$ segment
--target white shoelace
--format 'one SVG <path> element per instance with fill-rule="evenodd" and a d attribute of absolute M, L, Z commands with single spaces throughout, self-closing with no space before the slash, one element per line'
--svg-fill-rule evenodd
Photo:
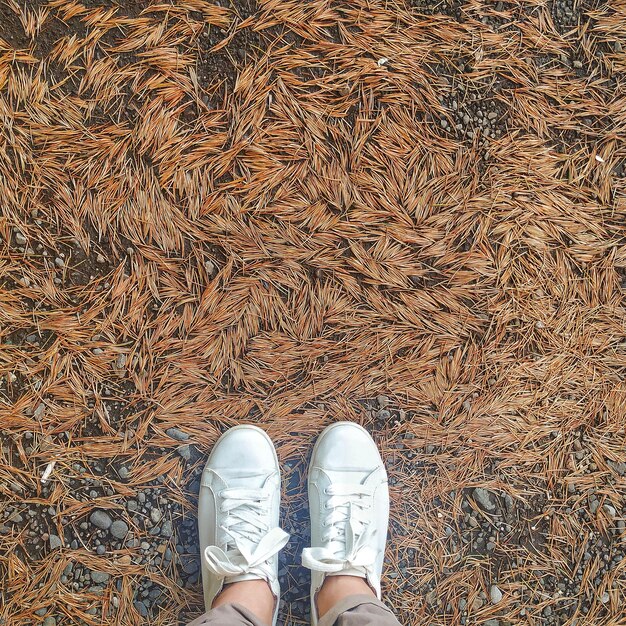
<path fill-rule="evenodd" d="M 223 499 L 221 506 L 221 513 L 228 513 L 221 529 L 232 538 L 228 542 L 226 552 L 217 546 L 208 546 L 204 553 L 204 562 L 210 571 L 225 578 L 248 574 L 254 574 L 266 580 L 273 580 L 275 576 L 267 561 L 281 550 L 288 543 L 289 535 L 278 527 L 270 529 L 266 521 L 269 512 L 271 493 L 263 490 L 235 489 L 225 489 L 220 494 Z"/>
<path fill-rule="evenodd" d="M 302 555 L 302 564 L 311 570 L 328 573 L 334 573 L 353 568 L 361 570 L 366 574 L 371 572 L 378 553 L 372 541 L 376 531 L 370 523 L 369 512 L 372 506 L 373 489 L 362 485 L 334 484 L 327 488 L 326 495 L 330 496 L 325 506 L 330 511 L 323 521 L 323 525 L 326 529 L 322 536 L 322 541 L 327 547 L 304 548 Z M 328 546 L 333 543 L 339 544 L 334 550 Z"/>

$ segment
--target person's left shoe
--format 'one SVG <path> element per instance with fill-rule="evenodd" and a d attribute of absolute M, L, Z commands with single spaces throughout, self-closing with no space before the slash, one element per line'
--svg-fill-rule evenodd
<path fill-rule="evenodd" d="M 198 518 L 205 610 L 210 611 L 215 598 L 226 584 L 242 581 L 260 579 L 266 580 L 275 597 L 274 625 L 277 618 L 280 589 L 278 578 L 278 552 L 288 543 L 289 535 L 279 528 L 280 494 L 280 471 L 275 449 L 268 435 L 260 428 L 250 425 L 240 425 L 225 432 L 213 448 L 202 475 L 198 509 Z"/>

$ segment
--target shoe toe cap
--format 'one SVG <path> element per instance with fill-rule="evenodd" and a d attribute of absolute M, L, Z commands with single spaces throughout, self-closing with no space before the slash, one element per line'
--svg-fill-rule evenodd
<path fill-rule="evenodd" d="M 210 464 L 214 469 L 225 468 L 238 468 L 242 470 L 270 470 L 277 466 L 275 450 L 271 441 L 264 431 L 254 426 L 239 426 L 231 429 L 224 434 L 214 448 L 211 455 Z"/>
<path fill-rule="evenodd" d="M 376 444 L 367 431 L 357 424 L 349 422 L 341 422 L 331 426 L 324 431 L 318 440 L 313 461 L 317 465 L 330 469 L 337 470 L 372 469 L 383 464 Z"/>

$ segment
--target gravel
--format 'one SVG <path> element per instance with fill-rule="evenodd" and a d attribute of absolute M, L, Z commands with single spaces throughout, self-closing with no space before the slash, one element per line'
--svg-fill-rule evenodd
<path fill-rule="evenodd" d="M 49 537 L 49 541 L 50 549 L 52 550 L 63 547 L 63 542 L 59 536 L 52 534 Z"/>

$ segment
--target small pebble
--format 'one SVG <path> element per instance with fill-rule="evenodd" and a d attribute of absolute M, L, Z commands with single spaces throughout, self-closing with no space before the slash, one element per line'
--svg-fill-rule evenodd
<path fill-rule="evenodd" d="M 148 611 L 145 605 L 142 601 L 137 601 L 133 603 L 135 608 L 138 611 L 141 617 L 147 617 L 148 615 Z"/>
<path fill-rule="evenodd" d="M 108 573 L 97 571 L 91 571 L 91 579 L 94 583 L 98 584 L 102 584 L 107 582 L 108 581 L 110 577 Z"/>
<path fill-rule="evenodd" d="M 181 441 L 187 441 L 189 438 L 189 434 L 182 431 L 178 429 L 173 427 L 166 430 L 166 434 L 170 437 L 176 440 Z"/>
<path fill-rule="evenodd" d="M 179 447 L 177 451 L 178 453 L 184 460 L 189 461 L 191 458 L 191 450 L 190 445 L 185 445 L 180 447 Z"/>
<path fill-rule="evenodd" d="M 116 520 L 111 524 L 110 528 L 110 532 L 112 536 L 118 539 L 124 539 L 127 534 L 129 530 L 128 525 L 122 520 Z"/>
<path fill-rule="evenodd" d="M 490 597 L 491 601 L 493 604 L 497 604 L 502 600 L 503 596 L 502 592 L 498 587 L 497 585 L 492 585 L 490 588 Z"/>
<path fill-rule="evenodd" d="M 380 408 L 383 409 L 387 407 L 390 403 L 390 400 L 388 396 L 384 395 L 381 395 L 377 396 L 377 402 Z"/>
<path fill-rule="evenodd" d="M 98 528 L 104 530 L 108 530 L 112 526 L 113 522 L 112 518 L 107 512 L 100 510 L 95 510 L 91 515 L 89 519 L 92 524 Z"/>
<path fill-rule="evenodd" d="M 485 510 L 493 513 L 496 509 L 496 504 L 491 493 L 487 489 L 481 488 L 475 488 L 473 492 L 474 497 L 480 506 Z"/>
<path fill-rule="evenodd" d="M 603 504 L 603 509 L 607 516 L 613 519 L 616 517 L 617 513 L 616 509 L 611 505 L 607 504 L 605 504 L 604 506 Z"/>

